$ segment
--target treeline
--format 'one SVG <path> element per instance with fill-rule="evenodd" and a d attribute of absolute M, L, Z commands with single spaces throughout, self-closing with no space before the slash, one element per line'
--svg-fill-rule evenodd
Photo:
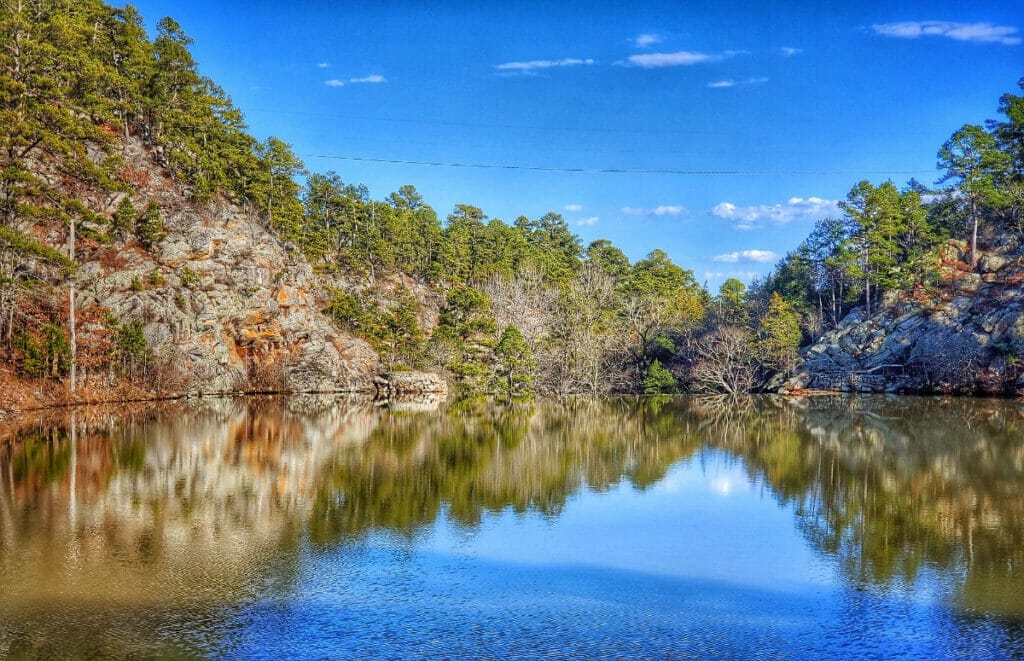
<path fill-rule="evenodd" d="M 731 279 L 715 297 L 697 282 L 692 272 L 674 264 L 666 253 L 657 249 L 635 263 L 606 239 L 583 246 L 559 214 L 551 212 L 538 219 L 519 217 L 511 224 L 488 217 L 480 208 L 459 204 L 443 223 L 412 186 L 405 186 L 382 201 L 371 200 L 365 188 L 344 183 L 336 173 L 311 175 L 302 195 L 305 212 L 289 234 L 326 278 L 344 276 L 357 287 L 336 289 L 325 311 L 338 324 L 369 340 L 392 369 L 447 369 L 464 394 L 486 393 L 513 400 L 533 393 L 677 392 L 680 388 L 747 390 L 788 364 L 800 340 L 798 316 L 781 298 L 768 296 L 761 305 L 747 300 L 744 284 Z M 711 333 L 724 324 L 743 324 L 742 340 L 750 346 L 744 386 L 715 376 L 717 341 Z M 398 271 L 428 282 L 439 300 L 440 316 L 436 328 L 420 327 L 423 302 L 410 292 L 375 286 L 375 281 Z"/>
<path fill-rule="evenodd" d="M 309 173 L 286 143 L 273 137 L 261 142 L 248 133 L 241 114 L 221 87 L 201 74 L 190 52 L 191 40 L 172 18 L 162 19 L 151 41 L 134 7 L 113 8 L 98 0 L 0 2 L 0 228 L 0 347 L 19 374 L 63 378 L 88 359 L 130 378 L 150 359 L 136 320 L 88 319 L 108 330 L 108 344 L 80 354 L 68 329 L 76 327 L 73 291 L 80 244 L 157 249 L 165 234 L 156 203 L 135 197 L 153 172 L 138 171 L 130 151 L 139 144 L 172 173 L 181 197 L 199 205 L 216 198 L 231 200 L 306 255 L 323 279 L 323 309 L 337 324 L 370 341 L 390 367 L 447 370 L 464 393 L 487 393 L 511 400 L 534 393 L 671 392 L 682 390 L 738 392 L 756 389 L 791 365 L 798 347 L 860 304 L 874 311 L 889 293 L 935 282 L 935 248 L 948 236 L 974 236 L 969 259 L 977 260 L 977 229 L 1020 232 L 1024 117 L 1021 97 L 1005 94 L 999 106 L 1007 120 L 959 129 L 939 153 L 947 189 L 933 192 L 913 181 L 901 190 L 891 183 L 855 185 L 843 207 L 843 218 L 823 220 L 808 239 L 751 289 L 732 279 L 713 295 L 659 249 L 634 264 L 608 240 L 582 245 L 558 213 L 503 222 L 470 205 L 459 205 L 442 221 L 411 185 L 375 201 L 365 187 L 345 182 L 335 173 Z"/>

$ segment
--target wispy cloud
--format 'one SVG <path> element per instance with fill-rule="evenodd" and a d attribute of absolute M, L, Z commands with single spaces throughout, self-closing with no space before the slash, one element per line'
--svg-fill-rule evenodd
<path fill-rule="evenodd" d="M 987 22 L 977 23 L 966 23 L 943 21 L 907 21 L 872 25 L 872 30 L 878 35 L 897 38 L 914 39 L 926 36 L 938 36 L 960 41 L 984 43 L 997 43 L 1005 45 L 1017 45 L 1021 43 L 1021 37 L 1017 36 L 1019 31 L 1017 27 L 996 25 Z"/>
<path fill-rule="evenodd" d="M 724 280 L 728 278 L 735 278 L 748 281 L 752 280 L 762 274 L 755 271 L 704 271 L 704 280 Z"/>
<path fill-rule="evenodd" d="M 562 209 L 568 212 L 579 212 L 583 210 L 583 205 L 579 204 L 566 204 Z"/>
<path fill-rule="evenodd" d="M 643 68 L 659 68 L 664 67 L 687 66 L 709 62 L 719 61 L 726 56 L 721 55 L 690 51 L 679 51 L 670 53 L 652 53 L 631 55 L 628 59 L 628 63 Z"/>
<path fill-rule="evenodd" d="M 376 74 L 366 76 L 350 78 L 347 82 L 349 84 L 377 84 L 386 82 L 386 79 L 383 75 Z M 324 85 L 329 87 L 340 88 L 346 86 L 346 81 L 338 79 L 325 80 Z"/>
<path fill-rule="evenodd" d="M 777 253 L 768 250 L 750 249 L 748 250 L 736 251 L 715 256 L 711 258 L 714 262 L 733 263 L 745 262 L 762 263 L 767 263 L 777 260 Z"/>
<path fill-rule="evenodd" d="M 685 214 L 688 210 L 684 207 L 680 205 L 660 205 L 650 209 L 631 207 L 623 207 L 619 210 L 625 215 L 638 216 L 660 217 L 669 216 L 677 216 Z"/>
<path fill-rule="evenodd" d="M 800 53 L 803 52 L 802 49 L 790 47 L 783 47 L 778 50 L 786 57 L 791 57 Z"/>
<path fill-rule="evenodd" d="M 729 88 L 737 86 L 742 86 L 762 84 L 768 81 L 768 78 L 764 77 L 754 77 L 738 81 L 730 79 L 708 83 L 708 88 Z"/>
<path fill-rule="evenodd" d="M 317 68 L 325 69 L 330 67 L 330 64 L 327 62 L 321 62 L 317 64 Z"/>
<path fill-rule="evenodd" d="M 591 226 L 596 224 L 599 220 L 599 216 L 593 216 L 587 218 L 581 219 L 574 222 L 574 225 L 579 226 Z"/>
<path fill-rule="evenodd" d="M 584 59 L 574 58 L 566 58 L 559 60 L 534 60 L 518 62 L 510 62 L 494 65 L 494 68 L 501 72 L 512 73 L 532 73 L 538 71 L 552 68 L 573 67 L 581 65 L 592 65 L 595 60 L 588 58 Z"/>
<path fill-rule="evenodd" d="M 721 202 L 710 211 L 712 215 L 734 222 L 737 229 L 746 230 L 758 229 L 768 223 L 779 225 L 798 220 L 818 220 L 827 216 L 840 214 L 836 201 L 812 196 L 807 198 L 793 197 L 782 204 L 745 206 L 738 206 L 730 202 Z"/>
<path fill-rule="evenodd" d="M 637 36 L 632 40 L 635 47 L 640 48 L 647 48 L 651 46 L 662 42 L 663 38 L 660 34 L 654 33 L 644 33 Z"/>

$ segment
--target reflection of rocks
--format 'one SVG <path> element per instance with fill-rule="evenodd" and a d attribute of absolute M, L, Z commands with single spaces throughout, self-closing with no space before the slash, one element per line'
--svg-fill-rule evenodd
<path fill-rule="evenodd" d="M 330 547 L 381 529 L 410 537 L 433 526 L 442 512 L 461 525 L 475 526 L 486 512 L 510 509 L 557 515 L 580 489 L 606 490 L 626 480 L 639 490 L 659 482 L 674 463 L 707 448 L 740 457 L 752 477 L 799 512 L 798 524 L 812 545 L 836 559 L 851 580 L 884 583 L 915 575 L 921 565 L 965 571 L 964 603 L 983 604 L 986 584 L 1019 585 L 1022 590 L 1004 594 L 1000 612 L 1024 612 L 1024 448 L 1018 434 L 1024 426 L 1024 405 L 1006 401 L 819 397 L 796 401 L 778 398 L 573 399 L 514 408 L 463 406 L 416 414 L 327 396 L 295 399 L 200 399 L 147 414 L 78 413 L 74 446 L 67 429 L 31 421 L 14 442 L 0 445 L 0 472 L 6 476 L 0 495 L 0 593 L 19 598 L 10 558 L 36 573 L 48 589 L 85 599 L 96 593 L 126 601 L 147 576 L 133 573 L 121 586 L 98 586 L 66 564 L 68 558 L 100 558 L 113 573 L 124 560 L 151 568 L 183 594 L 213 580 L 236 590 L 278 549 L 295 547 L 305 535 L 315 546 Z"/>

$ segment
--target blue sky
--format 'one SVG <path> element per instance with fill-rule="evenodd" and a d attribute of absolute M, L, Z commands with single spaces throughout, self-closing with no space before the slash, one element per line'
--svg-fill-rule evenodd
<path fill-rule="evenodd" d="M 934 182 L 937 148 L 959 126 L 995 117 L 998 100 L 1024 73 L 1024 12 L 1018 2 L 814 3 L 783 2 L 515 3 L 453 2 L 411 3 L 142 0 L 135 3 L 152 29 L 161 16 L 172 15 L 196 41 L 193 53 L 203 73 L 222 85 L 245 114 L 256 137 L 275 135 L 291 144 L 311 171 L 336 170 L 346 182 L 366 184 L 376 200 L 405 184 L 413 184 L 443 219 L 457 202 L 472 204 L 505 221 L 560 211 L 584 242 L 609 237 L 634 260 L 659 247 L 715 290 L 725 277 L 763 273 L 808 233 L 860 179 Z M 388 163 L 337 157 L 584 170 L 569 172 Z"/>

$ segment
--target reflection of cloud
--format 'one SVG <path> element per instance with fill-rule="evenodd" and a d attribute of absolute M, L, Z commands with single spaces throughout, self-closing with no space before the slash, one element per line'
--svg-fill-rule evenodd
<path fill-rule="evenodd" d="M 985 22 L 979 23 L 964 23 L 944 21 L 907 21 L 872 25 L 872 30 L 878 35 L 897 38 L 914 39 L 924 36 L 938 36 L 960 41 L 966 41 L 982 43 L 997 43 L 1005 45 L 1017 45 L 1021 43 L 1021 38 L 1017 36 L 1018 28 L 1011 26 L 1000 26 Z"/>
<path fill-rule="evenodd" d="M 718 477 L 712 480 L 711 485 L 712 490 L 722 495 L 728 495 L 733 489 L 732 481 L 727 477 Z"/>

